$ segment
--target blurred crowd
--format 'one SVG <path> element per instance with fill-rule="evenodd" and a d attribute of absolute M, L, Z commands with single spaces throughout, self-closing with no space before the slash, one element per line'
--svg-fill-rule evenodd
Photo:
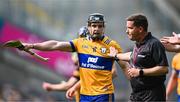
<path fill-rule="evenodd" d="M 58 99 L 56 99 L 53 97 L 49 95 L 39 94 L 40 95 L 35 95 L 35 93 L 27 92 L 24 91 L 20 89 L 16 88 L 17 87 L 11 84 L 0 84 L 0 102 L 22 102 L 26 101 L 26 102 L 30 101 L 31 102 L 54 102 Z"/>

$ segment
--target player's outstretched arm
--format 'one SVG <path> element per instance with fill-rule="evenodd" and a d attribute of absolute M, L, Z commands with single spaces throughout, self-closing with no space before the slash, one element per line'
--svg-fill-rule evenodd
<path fill-rule="evenodd" d="M 166 50 L 166 51 L 171 52 L 179 52 L 180 50 L 180 45 L 175 45 L 168 43 L 166 43 L 162 42 L 162 43 L 164 46 Z"/>
<path fill-rule="evenodd" d="M 44 42 L 31 44 L 27 43 L 23 43 L 23 44 L 25 47 L 25 49 L 34 49 L 44 51 L 53 51 L 53 50 L 68 51 L 68 52 L 72 51 L 71 45 L 70 42 L 63 42 L 52 40 L 48 40 L 50 41 L 46 41 Z"/>
<path fill-rule="evenodd" d="M 173 36 L 165 36 L 160 39 L 161 43 L 163 44 L 167 51 L 172 52 L 179 52 L 180 50 L 180 37 L 178 33 L 177 35 L 174 31 L 173 34 L 172 32 Z"/>

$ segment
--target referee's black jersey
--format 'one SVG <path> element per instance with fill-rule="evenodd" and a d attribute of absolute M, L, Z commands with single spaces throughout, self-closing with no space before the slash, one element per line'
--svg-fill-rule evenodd
<path fill-rule="evenodd" d="M 136 45 L 134 47 L 133 52 L 131 56 L 131 61 L 132 65 L 133 65 L 138 68 L 151 68 L 157 66 L 168 66 L 168 63 L 166 55 L 164 46 L 162 44 L 159 40 L 152 36 L 150 32 L 149 32 L 147 36 L 145 37 L 144 41 L 140 43 L 136 43 Z M 162 75 L 160 76 L 142 76 L 136 77 L 131 79 L 131 82 L 132 88 L 134 92 L 139 91 L 145 89 L 150 89 L 157 86 L 164 85 L 164 82 L 166 78 L 166 75 Z"/>

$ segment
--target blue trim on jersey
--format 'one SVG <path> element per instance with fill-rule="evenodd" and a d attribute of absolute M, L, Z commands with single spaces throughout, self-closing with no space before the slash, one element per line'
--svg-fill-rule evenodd
<path fill-rule="evenodd" d="M 179 79 L 180 77 L 180 70 L 176 70 L 175 68 L 176 73 L 178 76 Z"/>
<path fill-rule="evenodd" d="M 180 70 L 176 70 L 175 68 L 176 73 L 179 74 Z"/>
<path fill-rule="evenodd" d="M 72 47 L 72 52 L 75 52 L 76 50 L 74 45 L 72 41 L 70 41 L 71 49 Z"/>
<path fill-rule="evenodd" d="M 95 95 L 91 96 L 87 95 L 82 95 L 81 93 L 80 98 L 80 102 L 114 102 L 114 94 L 109 94 Z"/>
<path fill-rule="evenodd" d="M 106 58 L 98 56 L 91 55 L 87 54 L 78 53 L 80 67 L 85 68 L 95 69 L 100 70 L 111 70 L 112 69 L 113 59 L 111 58 Z"/>

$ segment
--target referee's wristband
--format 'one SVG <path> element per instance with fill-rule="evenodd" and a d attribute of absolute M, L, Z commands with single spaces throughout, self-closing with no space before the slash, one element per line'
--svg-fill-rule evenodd
<path fill-rule="evenodd" d="M 143 76 L 144 74 L 144 73 L 143 69 L 140 69 L 139 72 L 139 76 Z"/>
<path fill-rule="evenodd" d="M 114 58 L 116 60 L 114 61 L 119 61 L 119 58 L 117 57 L 117 53 Z"/>

